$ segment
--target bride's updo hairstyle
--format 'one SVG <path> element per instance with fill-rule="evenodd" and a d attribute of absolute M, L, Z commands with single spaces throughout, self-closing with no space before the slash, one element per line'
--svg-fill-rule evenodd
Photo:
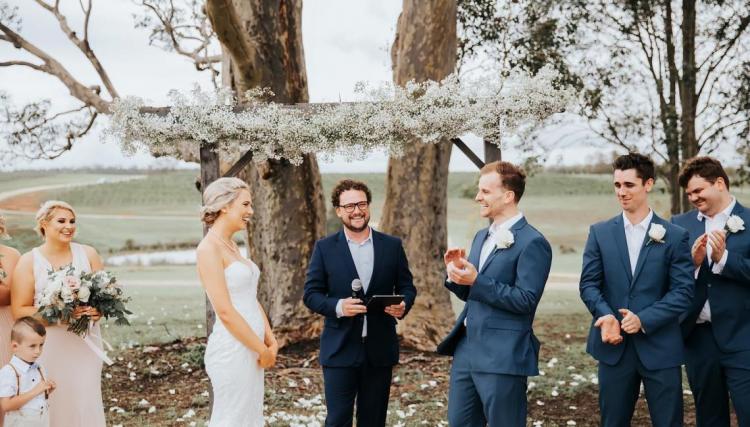
<path fill-rule="evenodd" d="M 6 221 L 4 216 L 0 215 L 0 239 L 5 240 L 9 240 L 10 236 L 7 234 Z"/>
<path fill-rule="evenodd" d="M 238 196 L 241 190 L 249 190 L 248 184 L 242 180 L 237 178 L 226 177 L 218 179 L 207 186 L 203 194 L 203 206 L 200 212 L 201 219 L 208 227 L 211 227 L 220 214 L 222 209 L 231 204 Z"/>
<path fill-rule="evenodd" d="M 34 229 L 40 236 L 45 237 L 45 232 L 42 224 L 47 223 L 51 220 L 56 209 L 61 209 L 69 211 L 73 215 L 74 219 L 77 216 L 73 207 L 69 204 L 63 201 L 50 200 L 43 203 L 35 215 L 36 223 Z"/>

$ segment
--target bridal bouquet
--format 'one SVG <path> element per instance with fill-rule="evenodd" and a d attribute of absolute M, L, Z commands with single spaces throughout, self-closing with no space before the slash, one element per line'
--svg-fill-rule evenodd
<path fill-rule="evenodd" d="M 68 330 L 84 337 L 88 331 L 90 320 L 90 316 L 83 316 L 77 319 L 73 318 L 75 308 L 81 306 L 89 306 L 97 309 L 104 318 L 115 318 L 115 325 L 130 325 L 126 315 L 132 313 L 124 306 L 130 299 L 124 296 L 123 288 L 117 283 L 116 277 L 107 271 L 100 271 L 92 273 L 80 273 L 71 265 L 56 271 L 50 271 L 46 287 L 36 297 L 35 305 L 43 319 L 52 325 L 61 322 L 69 324 Z"/>

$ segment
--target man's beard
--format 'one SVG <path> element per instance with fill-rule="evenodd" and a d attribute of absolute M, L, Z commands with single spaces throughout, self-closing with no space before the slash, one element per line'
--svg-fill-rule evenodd
<path fill-rule="evenodd" d="M 367 216 L 363 218 L 364 222 L 362 226 L 360 227 L 355 227 L 353 226 L 349 223 L 342 221 L 344 227 L 353 232 L 358 233 L 364 231 L 369 225 L 369 219 L 371 219 Z M 351 222 L 351 218 L 350 221 L 348 222 Z"/>

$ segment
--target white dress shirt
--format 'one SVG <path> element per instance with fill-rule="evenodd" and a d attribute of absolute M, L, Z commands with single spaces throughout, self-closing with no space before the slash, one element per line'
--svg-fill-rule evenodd
<path fill-rule="evenodd" d="M 374 265 L 374 249 L 372 237 L 372 229 L 368 227 L 369 235 L 363 242 L 359 243 L 351 239 L 346 230 L 344 232 L 351 255 L 355 265 L 356 270 L 363 287 L 363 293 L 367 293 L 372 276 Z M 342 299 L 340 299 L 337 304 L 336 309 L 337 317 L 343 317 Z M 367 317 L 364 315 L 364 321 L 362 337 L 367 337 Z"/>
<path fill-rule="evenodd" d="M 624 213 L 622 214 L 630 264 L 631 270 L 631 274 L 635 274 L 636 267 L 638 258 L 648 231 L 648 227 L 653 217 L 653 211 L 650 209 L 648 214 L 639 224 L 632 224 Z"/>
<path fill-rule="evenodd" d="M 13 356 L 9 364 L 0 369 L 0 397 L 12 397 L 29 391 L 38 385 L 42 380 L 41 367 L 36 363 L 29 364 L 16 356 Z M 41 413 L 47 411 L 47 401 L 45 397 L 45 393 L 40 393 L 25 404 L 19 411 L 26 412 L 34 412 Z M 18 386 L 20 384 L 20 391 Z M 17 371 L 18 377 L 16 375 Z"/>
<path fill-rule="evenodd" d="M 722 211 L 718 213 L 713 217 L 709 217 L 700 212 L 697 215 L 699 221 L 704 221 L 705 228 L 705 232 L 709 233 L 716 230 L 723 230 L 736 204 L 736 199 L 733 197 L 729 205 Z M 697 324 L 703 323 L 711 321 L 711 313 L 709 300 L 707 299 L 696 321 Z M 728 251 L 726 248 L 722 257 L 718 263 L 713 263 L 710 270 L 715 274 L 721 274 L 728 258 Z M 706 257 L 710 264 L 711 260 L 712 249 L 710 243 L 706 244 Z M 700 270 L 700 266 L 697 266 L 695 273 L 696 280 Z"/>
<path fill-rule="evenodd" d="M 490 225 L 488 234 L 483 244 L 480 255 L 478 270 L 481 271 L 490 255 L 496 248 L 496 245 L 494 237 L 500 229 L 508 230 L 516 223 L 523 218 L 523 213 L 519 212 L 519 213 L 501 223 L 494 223 Z"/>

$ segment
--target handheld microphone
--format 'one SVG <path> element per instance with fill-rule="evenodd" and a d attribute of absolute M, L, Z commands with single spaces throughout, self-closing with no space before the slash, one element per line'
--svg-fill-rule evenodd
<path fill-rule="evenodd" d="M 356 278 L 352 281 L 351 285 L 352 293 L 352 298 L 356 298 L 362 300 L 363 300 L 364 295 L 363 297 L 362 291 L 363 287 L 362 281 L 358 278 Z"/>

